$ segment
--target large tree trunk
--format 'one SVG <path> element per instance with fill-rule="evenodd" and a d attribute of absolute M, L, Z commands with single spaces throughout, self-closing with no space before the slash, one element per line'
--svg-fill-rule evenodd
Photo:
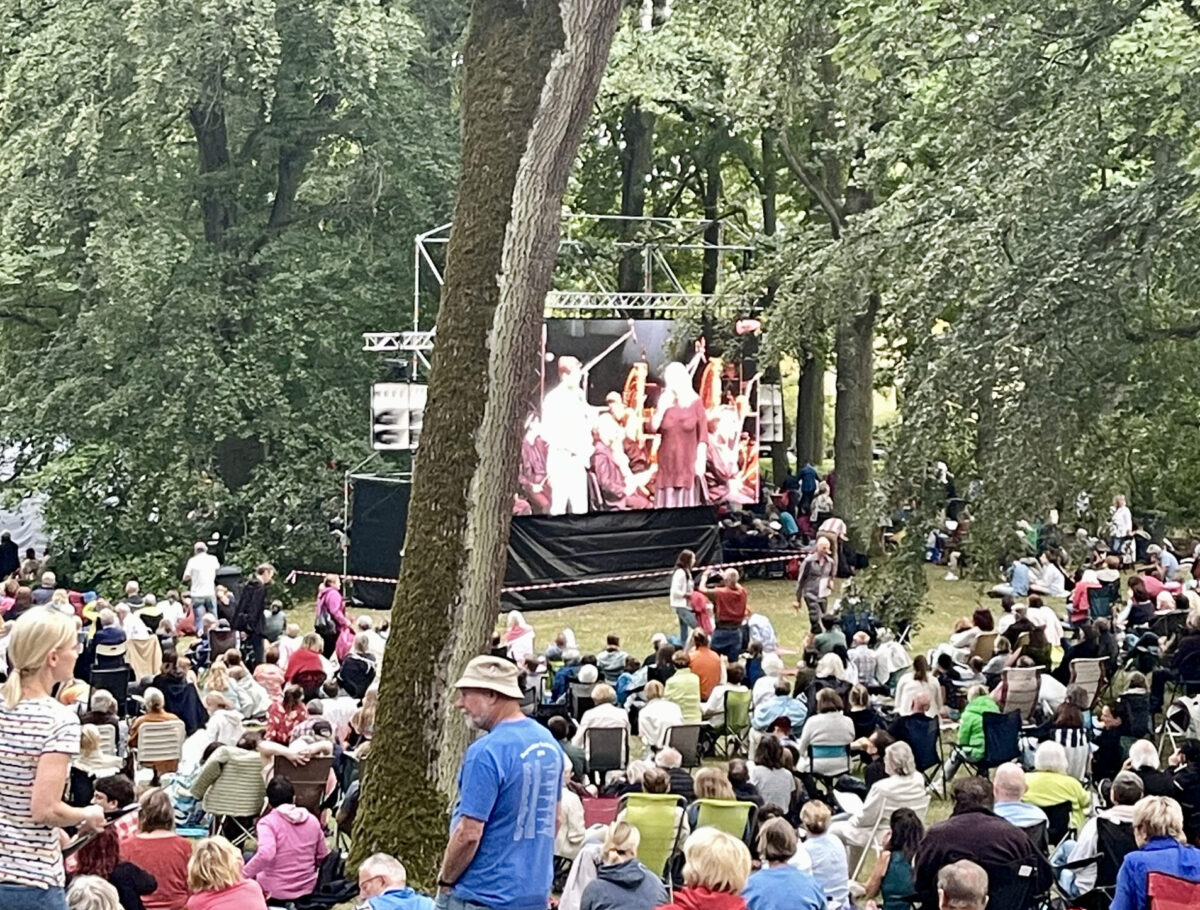
<path fill-rule="evenodd" d="M 641 218 L 644 214 L 647 177 L 650 173 L 653 160 L 653 140 L 656 115 L 641 108 L 640 99 L 633 99 L 627 104 L 622 117 L 622 132 L 624 148 L 621 154 L 622 170 L 622 193 L 620 214 L 629 218 Z M 623 250 L 619 266 L 618 289 L 624 292 L 636 292 L 644 290 L 644 252 L 640 247 Z M 638 236 L 638 222 L 623 220 L 619 225 L 622 242 L 632 242 Z"/>
<path fill-rule="evenodd" d="M 825 363 L 824 358 L 817 355 L 810 355 L 802 362 L 797 393 L 796 424 L 796 450 L 798 468 L 807 463 L 818 465 L 824 458 L 824 418 L 825 396 L 824 383 Z"/>
<path fill-rule="evenodd" d="M 405 555 L 393 610 L 371 757 L 364 780 L 363 803 L 354 843 L 354 861 L 380 849 L 403 858 L 414 884 L 431 888 L 447 835 L 447 809 L 467 735 L 465 724 L 452 714 L 451 685 L 468 660 L 482 649 L 495 625 L 520 445 L 519 425 L 528 402 L 525 364 L 534 360 L 543 307 L 556 255 L 559 212 L 569 170 L 605 63 L 621 0 L 475 0 L 468 31 L 463 92 L 463 162 L 450 243 L 421 453 L 416 465 Z"/>
<path fill-rule="evenodd" d="M 871 485 L 873 412 L 873 337 L 874 323 L 880 300 L 878 294 L 870 293 L 865 301 L 852 301 L 839 312 L 835 340 L 837 360 L 837 389 L 834 448 L 836 484 L 835 493 L 835 511 L 848 524 L 854 545 L 862 551 L 869 542 L 873 524 L 867 508 Z"/>

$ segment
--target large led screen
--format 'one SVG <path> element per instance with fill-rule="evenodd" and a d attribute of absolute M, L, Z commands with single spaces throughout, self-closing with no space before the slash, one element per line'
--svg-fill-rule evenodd
<path fill-rule="evenodd" d="M 538 385 L 525 423 L 516 514 L 555 514 L 693 506 L 715 503 L 747 504 L 757 502 L 759 477 L 755 377 L 744 377 L 741 358 L 719 356 L 703 338 L 680 339 L 672 320 L 559 319 L 546 321 Z"/>

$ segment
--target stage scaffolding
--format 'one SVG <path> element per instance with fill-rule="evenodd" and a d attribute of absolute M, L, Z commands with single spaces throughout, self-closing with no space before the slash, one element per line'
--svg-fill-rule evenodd
<path fill-rule="evenodd" d="M 713 222 L 703 219 L 662 218 L 583 214 L 566 211 L 563 216 L 555 287 L 547 296 L 545 316 L 585 315 L 595 318 L 638 318 L 734 308 L 714 295 L 702 294 L 686 288 L 678 276 L 679 260 L 700 262 L 714 251 L 718 258 L 718 289 L 725 272 L 737 268 L 729 259 L 747 257 L 753 250 L 750 237 L 740 226 L 726 219 L 717 223 L 719 241 L 710 244 L 703 239 Z M 428 372 L 437 328 L 421 328 L 421 301 L 431 282 L 439 291 L 445 282 L 441 265 L 452 227 L 448 222 L 414 237 L 414 275 L 411 331 L 363 333 L 365 352 L 406 354 L 411 381 Z M 642 269 L 642 288 L 637 291 L 613 290 L 618 262 L 632 250 L 638 251 Z"/>

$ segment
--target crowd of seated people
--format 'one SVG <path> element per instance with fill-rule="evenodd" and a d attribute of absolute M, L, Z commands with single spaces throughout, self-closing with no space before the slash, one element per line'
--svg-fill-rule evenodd
<path fill-rule="evenodd" d="M 833 606 L 822 611 L 793 665 L 736 627 L 721 629 L 719 608 L 740 583 L 726 576 L 710 634 L 699 622 L 682 641 L 657 633 L 644 653 L 611 633 L 590 652 L 566 630 L 542 651 L 522 615 L 505 616 L 494 648 L 521 668 L 526 712 L 544 722 L 566 757 L 556 849 L 563 876 L 562 907 L 849 907 L 871 899 L 886 907 L 943 905 L 947 887 L 975 899 L 1023 868 L 1033 895 L 1057 889 L 1077 900 L 1101 892 L 1117 907 L 1145 906 L 1145 873 L 1153 868 L 1200 880 L 1200 852 L 1187 845 L 1200 837 L 1200 740 L 1188 699 L 1191 654 L 1200 655 L 1200 613 L 1187 586 L 1168 598 L 1141 574 L 1121 583 L 1128 597 L 1103 613 L 1072 620 L 1071 596 L 1004 593 L 996 610 L 981 605 L 930 652 L 910 655 L 891 629 L 846 627 Z M 121 819 L 71 858 L 78 895 L 108 894 L 91 879 L 109 882 L 119 906 L 165 910 L 249 907 L 302 900 L 313 891 L 329 858 L 332 824 L 352 826 L 358 764 L 369 755 L 378 698 L 377 666 L 384 637 L 365 616 L 330 650 L 321 635 L 279 625 L 268 637 L 261 660 L 211 614 L 201 621 L 213 632 L 186 650 L 183 636 L 158 624 L 159 663 L 149 673 L 130 672 L 117 692 L 68 679 L 59 695 L 82 719 L 80 754 L 71 761 L 70 798 Z M 96 670 L 132 666 L 112 649 L 136 640 L 131 589 L 123 602 L 96 610 L 87 637 Z M 376 855 L 358 870 L 359 891 L 375 910 L 390 910 L 416 898 L 397 859 Z M 1152 739 L 1176 703 L 1184 710 L 1165 766 Z M 1114 865 L 1097 856 L 1121 825 L 1128 849 Z M 926 826 L 926 812 L 938 793 L 952 802 L 949 819 Z M 588 822 L 594 800 L 623 800 L 606 822 Z M 156 752 L 166 728 L 182 730 L 177 752 Z M 668 862 L 649 871 L 637 857 L 658 854 L 666 831 Z M 196 843 L 176 832 L 184 819 L 210 835 Z M 990 761 L 1001 735 L 1012 752 Z M 663 829 L 647 820 L 661 806 Z M 669 905 L 663 879 L 676 885 Z"/>

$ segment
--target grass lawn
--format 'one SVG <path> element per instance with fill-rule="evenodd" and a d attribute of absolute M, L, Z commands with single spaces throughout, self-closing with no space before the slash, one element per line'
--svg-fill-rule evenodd
<path fill-rule="evenodd" d="M 639 656 L 649 654 L 649 638 L 656 632 L 678 634 L 678 622 L 664 597 L 598 604 L 527 613 L 526 618 L 536 631 L 536 645 L 540 649 L 552 642 L 557 632 L 567 626 L 575 632 L 581 651 L 587 653 L 603 649 L 607 635 L 614 632 L 620 635 L 624 649 Z M 981 601 L 982 587 L 972 582 L 944 580 L 945 569 L 931 566 L 927 570 L 931 611 L 924 616 L 914 642 L 914 649 L 924 651 L 946 639 L 957 617 L 969 616 Z M 750 579 L 746 582 L 751 609 L 767 615 L 774 625 L 781 647 L 798 652 L 809 629 L 806 610 L 794 611 L 795 583 L 787 580 Z"/>

